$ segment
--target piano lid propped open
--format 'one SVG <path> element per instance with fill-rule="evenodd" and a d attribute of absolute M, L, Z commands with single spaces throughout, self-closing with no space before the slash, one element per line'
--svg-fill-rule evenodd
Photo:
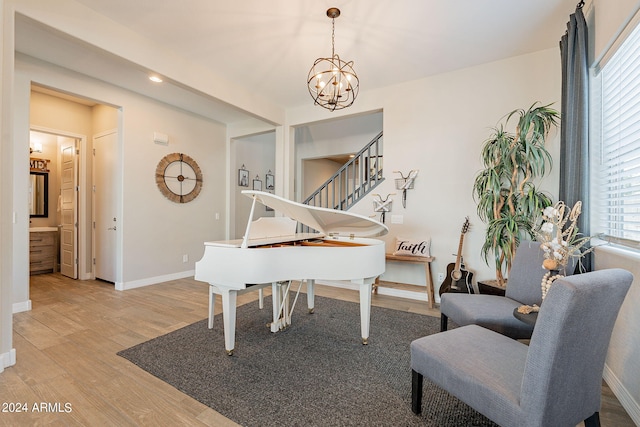
<path fill-rule="evenodd" d="M 318 231 L 322 234 L 361 237 L 373 237 L 385 235 L 389 232 L 387 226 L 371 218 L 349 212 L 307 205 L 292 201 L 266 192 L 250 190 L 245 190 L 241 193 L 252 198 L 282 214 Z"/>

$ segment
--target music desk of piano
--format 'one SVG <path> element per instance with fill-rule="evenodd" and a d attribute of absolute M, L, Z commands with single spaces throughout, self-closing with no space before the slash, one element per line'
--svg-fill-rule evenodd
<path fill-rule="evenodd" d="M 300 204 L 266 192 L 246 190 L 242 193 L 253 199 L 249 220 L 243 239 L 213 242 L 205 242 L 205 254 L 195 265 L 195 279 L 209 283 L 209 316 L 208 327 L 212 329 L 215 312 L 215 295 L 221 295 L 222 300 L 225 346 L 228 355 L 233 354 L 235 343 L 235 328 L 237 295 L 244 292 L 258 290 L 271 285 L 273 321 L 270 325 L 272 333 L 291 325 L 291 316 L 295 303 L 290 306 L 290 286 L 293 280 L 306 281 L 308 310 L 314 312 L 314 284 L 316 280 L 335 281 L 348 281 L 359 285 L 361 334 L 363 345 L 368 343 L 372 284 L 385 270 L 385 241 L 372 238 L 386 234 L 389 230 L 384 224 L 364 216 L 342 211 Z M 257 201 L 285 216 L 279 217 L 265 217 L 252 221 Z M 298 221 L 316 231 L 311 233 L 296 233 Z"/>

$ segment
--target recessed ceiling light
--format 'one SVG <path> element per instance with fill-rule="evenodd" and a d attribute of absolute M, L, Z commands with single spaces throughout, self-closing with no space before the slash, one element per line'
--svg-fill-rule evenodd
<path fill-rule="evenodd" d="M 150 76 L 149 79 L 150 80 L 156 83 L 160 83 L 164 81 L 159 77 L 154 75 L 155 76 Z"/>

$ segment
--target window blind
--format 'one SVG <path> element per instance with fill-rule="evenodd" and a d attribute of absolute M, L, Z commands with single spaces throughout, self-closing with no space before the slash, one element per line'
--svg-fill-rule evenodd
<path fill-rule="evenodd" d="M 601 94 L 602 98 L 601 121 L 601 160 L 598 173 L 597 196 L 593 207 L 597 210 L 598 230 L 611 239 L 627 245 L 636 246 L 640 243 L 640 26 L 637 26 L 603 68 L 601 74 Z"/>

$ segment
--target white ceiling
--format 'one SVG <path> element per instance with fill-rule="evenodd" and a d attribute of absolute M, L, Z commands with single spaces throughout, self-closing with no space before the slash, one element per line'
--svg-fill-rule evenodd
<path fill-rule="evenodd" d="M 360 90 L 365 91 L 558 46 L 569 16 L 575 9 L 578 0 L 291 0 L 134 0 L 75 0 L 185 58 L 210 69 L 222 78 L 240 85 L 285 108 L 312 102 L 306 87 L 306 80 L 309 69 L 316 58 L 331 56 L 331 22 L 325 11 L 332 6 L 339 7 L 342 13 L 335 23 L 335 49 L 343 60 L 354 60 L 354 67 L 360 79 Z M 40 47 L 33 32 L 46 31 L 23 17 L 17 24 L 16 50 L 57 63 L 50 34 L 42 34 Z M 90 48 L 57 34 L 57 41 L 65 46 L 69 59 L 83 58 L 75 69 L 94 76 L 98 71 L 89 65 L 95 61 L 118 62 L 117 56 L 91 51 L 91 61 L 86 61 Z M 230 115 L 216 118 L 225 123 L 244 115 L 226 105 L 221 105 Z M 194 93 L 207 106 L 216 101 L 206 94 Z M 127 83 L 115 82 L 113 73 L 104 73 L 100 78 L 126 87 Z M 127 63 L 129 72 L 141 73 L 147 71 Z M 180 90 L 190 89 L 172 82 Z M 80 56 L 77 49 L 85 49 Z"/>

